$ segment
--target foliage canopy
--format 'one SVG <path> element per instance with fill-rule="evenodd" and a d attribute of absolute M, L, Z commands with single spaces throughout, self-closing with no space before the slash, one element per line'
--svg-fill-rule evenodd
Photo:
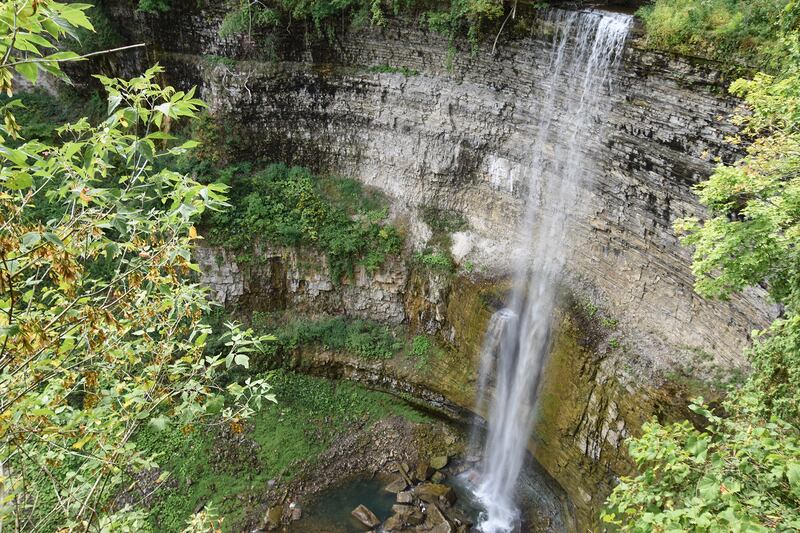
<path fill-rule="evenodd" d="M 225 208 L 224 185 L 204 185 L 155 163 L 159 160 L 186 152 L 193 144 L 177 145 L 167 132 L 171 123 L 192 118 L 203 105 L 193 94 L 154 83 L 162 68 L 155 67 L 131 81 L 98 77 L 109 95 L 108 108 L 97 125 L 84 118 L 60 128 L 58 141 L 19 138 L 23 130 L 12 113 L 22 105 L 17 99 L 5 103 L 0 152 L 0 484 L 0 524 L 14 524 L 22 530 L 91 529 L 139 530 L 142 512 L 107 505 L 109 499 L 128 476 L 155 465 L 152 455 L 139 451 L 131 437 L 142 427 L 162 428 L 174 424 L 187 430 L 206 420 L 237 425 L 269 396 L 265 380 L 220 385 L 215 379 L 223 368 L 248 364 L 248 354 L 259 348 L 259 342 L 230 323 L 225 352 L 211 357 L 203 354 L 209 329 L 201 320 L 209 305 L 205 291 L 192 280 L 191 244 L 198 237 L 193 225 L 205 210 Z M 0 85 L 10 97 L 13 92 L 12 68 L 32 82 L 44 71 L 63 78 L 59 64 L 77 57 L 72 52 L 55 52 L 55 41 L 82 28 L 91 30 L 84 4 L 19 0 L 0 3 L 0 17 L 5 23 L 0 31 Z"/>

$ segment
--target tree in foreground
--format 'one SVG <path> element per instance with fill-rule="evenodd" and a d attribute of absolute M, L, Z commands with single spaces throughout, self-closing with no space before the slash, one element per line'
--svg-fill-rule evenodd
<path fill-rule="evenodd" d="M 755 342 L 748 355 L 752 363 L 752 375 L 742 387 L 731 391 L 722 411 L 715 414 L 699 400 L 690 408 L 705 419 L 707 425 L 698 429 L 687 421 L 666 426 L 653 421 L 644 425 L 642 437 L 630 440 L 630 454 L 642 474 L 631 478 L 623 478 L 610 497 L 603 519 L 625 531 L 800 531 L 800 289 L 800 24 L 800 3 L 786 2 L 776 43 L 783 54 L 774 62 L 783 66 L 776 75 L 759 74 L 751 80 L 737 80 L 730 89 L 745 100 L 748 109 L 734 120 L 741 126 L 741 135 L 731 142 L 746 144 L 746 155 L 733 165 L 720 165 L 709 180 L 696 187 L 701 203 L 709 208 L 707 220 L 687 219 L 678 221 L 676 228 L 685 234 L 684 243 L 694 247 L 693 270 L 697 278 L 695 289 L 703 296 L 723 299 L 750 286 L 763 286 L 782 312 L 769 328 L 755 334 Z"/>
<path fill-rule="evenodd" d="M 274 401 L 264 380 L 222 385 L 218 375 L 233 364 L 248 366 L 248 355 L 260 342 L 230 323 L 225 353 L 211 356 L 205 353 L 206 339 L 211 332 L 202 319 L 210 304 L 204 289 L 194 282 L 197 268 L 191 261 L 193 241 L 199 238 L 192 223 L 206 210 L 226 207 L 223 185 L 202 185 L 165 167 L 163 162 L 192 148 L 192 143 L 177 144 L 167 132 L 176 122 L 191 119 L 203 105 L 194 95 L 154 83 L 162 69 L 157 66 L 131 81 L 99 77 L 109 96 L 107 118 L 95 126 L 85 119 L 58 129 L 62 141 L 56 145 L 18 138 L 20 129 L 13 116 L 16 100 L 5 105 L 0 148 L 0 527 L 21 531 L 88 530 L 140 531 L 144 526 L 143 512 L 114 504 L 115 496 L 136 473 L 156 466 L 155 458 L 140 454 L 131 438 L 144 424 L 159 427 L 175 423 L 188 432 L 203 423 L 232 424 L 235 429 L 266 399 Z M 74 53 L 56 51 L 55 42 L 79 28 L 92 29 L 83 4 L 36 0 L 0 2 L 0 86 L 10 96 L 13 91 L 13 70 L 34 82 L 42 71 L 61 77 L 60 62 L 77 59 Z M 189 528 L 199 530 L 215 525 L 207 509 L 193 518 Z"/>

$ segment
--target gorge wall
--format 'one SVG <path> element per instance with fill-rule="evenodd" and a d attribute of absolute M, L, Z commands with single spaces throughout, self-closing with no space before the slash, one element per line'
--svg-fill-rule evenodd
<path fill-rule="evenodd" d="M 238 123 L 241 155 L 308 166 L 317 171 L 352 176 L 385 192 L 392 201 L 394 217 L 407 226 L 412 245 L 421 246 L 431 231 L 414 216 L 419 208 L 432 206 L 462 213 L 470 228 L 453 236 L 455 258 L 477 265 L 473 274 L 445 282 L 392 263 L 373 280 L 363 272 L 343 290 L 334 290 L 323 266 L 305 275 L 285 252 L 263 251 L 268 265 L 249 270 L 218 250 L 205 250 L 199 255 L 210 282 L 224 301 L 268 308 L 277 301 L 286 307 L 409 322 L 441 333 L 458 355 L 441 366 L 462 368 L 455 378 L 439 379 L 386 365 L 360 373 L 417 383 L 443 401 L 470 407 L 482 333 L 492 309 L 502 302 L 502 286 L 520 238 L 516 233 L 526 187 L 548 177 L 526 175 L 548 63 L 545 47 L 551 29 L 537 22 L 536 10 L 525 8 L 501 37 L 494 56 L 488 41 L 473 54 L 463 42 L 453 54 L 447 38 L 422 28 L 415 20 L 390 18 L 384 27 L 344 28 L 331 40 L 310 37 L 297 28 L 273 43 L 274 61 L 249 59 L 262 41 L 218 36 L 224 8 L 215 4 L 200 9 L 191 1 L 161 17 L 133 12 L 129 2 L 116 1 L 109 8 L 131 42 L 147 42 L 149 48 L 128 69 L 156 60 L 166 67 L 167 81 L 184 89 L 195 84 L 214 112 Z M 583 147 L 592 166 L 580 198 L 591 217 L 571 220 L 567 292 L 573 295 L 562 311 L 562 323 L 543 389 L 541 416 L 531 448 L 542 465 L 562 484 L 577 508 L 579 523 L 590 524 L 616 476 L 630 469 L 620 442 L 652 414 L 666 415 L 682 407 L 687 392 L 673 377 L 681 372 L 708 379 L 719 369 L 729 370 L 746 366 L 742 354 L 751 330 L 768 322 L 772 311 L 756 291 L 726 302 L 708 302 L 693 293 L 689 251 L 681 247 L 671 225 L 676 218 L 701 212 L 690 187 L 711 173 L 715 159 L 729 160 L 736 155 L 722 138 L 732 130 L 725 120 L 737 103 L 725 95 L 726 80 L 716 64 L 649 51 L 633 36 L 607 99 L 607 124 L 597 124 L 593 142 Z M 615 323 L 614 341 L 587 316 L 585 302 Z M 374 71 L 380 66 L 409 69 L 407 73 Z M 350 360 L 342 365 L 351 375 L 361 363 Z M 235 62 L 220 62 L 212 56 L 231 57 Z"/>

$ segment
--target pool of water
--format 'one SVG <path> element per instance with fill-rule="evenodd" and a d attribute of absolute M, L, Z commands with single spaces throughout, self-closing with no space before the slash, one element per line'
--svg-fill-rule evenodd
<path fill-rule="evenodd" d="M 351 515 L 351 511 L 361 503 L 372 511 L 382 521 L 387 519 L 391 514 L 391 508 L 395 501 L 396 495 L 384 490 L 385 481 L 378 478 L 366 478 L 360 477 L 348 480 L 341 484 L 323 491 L 309 499 L 303 506 L 303 514 L 301 520 L 293 523 L 288 530 L 292 533 L 349 533 L 362 532 L 366 531 Z"/>

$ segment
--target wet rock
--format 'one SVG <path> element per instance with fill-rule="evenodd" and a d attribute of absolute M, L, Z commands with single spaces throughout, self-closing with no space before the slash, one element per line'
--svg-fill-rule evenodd
<path fill-rule="evenodd" d="M 441 484 L 427 482 L 419 485 L 414 489 L 415 495 L 424 501 L 432 504 L 439 503 L 451 504 L 455 502 L 456 498 L 456 494 L 451 487 Z"/>
<path fill-rule="evenodd" d="M 404 518 L 407 525 L 412 526 L 417 526 L 423 523 L 425 519 L 425 516 L 421 510 L 417 507 L 413 507 L 411 512 L 406 516 Z"/>
<path fill-rule="evenodd" d="M 388 533 L 392 533 L 402 531 L 405 529 L 405 525 L 402 519 L 399 515 L 393 515 L 383 523 L 383 531 Z"/>
<path fill-rule="evenodd" d="M 380 521 L 375 514 L 371 511 L 364 505 L 360 505 L 350 512 L 353 517 L 367 528 L 373 528 L 377 527 L 380 523 Z"/>
<path fill-rule="evenodd" d="M 430 531 L 433 533 L 455 533 L 453 526 L 441 510 L 435 504 L 431 504 L 428 509 L 426 523 L 426 525 L 431 527 Z"/>
<path fill-rule="evenodd" d="M 408 484 L 405 479 L 401 477 L 397 477 L 385 487 L 385 490 L 392 493 L 399 493 L 407 488 Z"/>
<path fill-rule="evenodd" d="M 274 505 L 276 506 L 270 507 L 264 518 L 264 526 L 267 531 L 271 531 L 277 529 L 280 525 L 283 513 L 283 505 Z"/>
<path fill-rule="evenodd" d="M 408 504 L 412 503 L 413 499 L 413 494 L 409 491 L 403 491 L 397 493 L 397 502 L 401 504 Z"/>
<path fill-rule="evenodd" d="M 433 457 L 430 462 L 430 466 L 436 470 L 440 470 L 446 466 L 447 466 L 449 459 L 447 455 L 441 456 Z"/>
<path fill-rule="evenodd" d="M 422 482 L 427 481 L 434 474 L 434 470 L 429 463 L 423 462 L 419 462 L 416 467 L 414 474 L 415 479 Z"/>
<path fill-rule="evenodd" d="M 402 514 L 407 514 L 413 507 L 409 505 L 400 504 L 396 504 L 392 506 L 392 513 L 397 514 L 404 515 Z"/>
<path fill-rule="evenodd" d="M 446 475 L 439 471 L 437 471 L 432 475 L 431 480 L 434 483 L 441 483 L 445 480 Z"/>

